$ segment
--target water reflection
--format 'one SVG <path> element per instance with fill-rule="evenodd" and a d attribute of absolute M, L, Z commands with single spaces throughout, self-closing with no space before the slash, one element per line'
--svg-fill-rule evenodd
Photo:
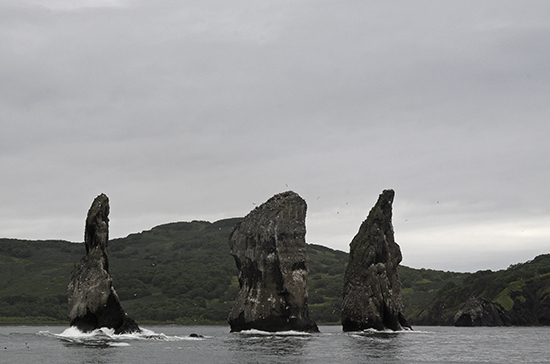
<path fill-rule="evenodd" d="M 90 346 L 67 343 L 64 345 L 67 347 L 71 347 L 71 353 L 70 353 L 74 363 L 85 364 L 107 364 L 113 363 L 114 358 L 116 353 L 116 348 L 112 347 L 104 346 Z"/>
<path fill-rule="evenodd" d="M 234 355 L 234 362 L 260 362 L 264 363 L 284 361 L 286 363 L 301 363 L 305 361 L 304 356 L 305 348 L 312 339 L 312 335 L 308 334 L 301 335 L 299 334 L 291 334 L 287 335 L 283 334 L 253 333 L 234 333 L 229 336 L 226 341 L 227 346 Z"/>
<path fill-rule="evenodd" d="M 550 351 L 548 344 L 549 328 L 488 328 L 422 327 L 414 331 L 390 332 L 343 333 L 339 327 L 321 327 L 321 334 L 295 336 L 267 334 L 229 334 L 225 327 L 186 328 L 164 327 L 176 336 L 186 336 L 191 332 L 198 332 L 204 335 L 205 339 L 189 339 L 174 341 L 144 339 L 110 343 L 120 346 L 105 347 L 66 343 L 55 334 L 41 334 L 16 333 L 17 329 L 25 332 L 26 327 L 0 327 L 0 363 L 34 364 L 41 363 L 113 364 L 117 363 L 140 364 L 165 363 L 221 363 L 234 364 L 259 363 L 263 364 L 286 363 L 307 364 L 364 363 L 447 363 L 451 361 L 458 363 L 539 363 L 548 362 Z M 59 328 L 47 328 L 52 332 Z"/>
<path fill-rule="evenodd" d="M 401 335 L 396 332 L 355 332 L 353 333 L 347 333 L 343 334 L 348 338 L 344 342 L 344 347 L 357 358 L 361 358 L 367 361 L 381 359 L 390 360 L 394 360 L 400 357 L 402 348 L 401 345 Z"/>

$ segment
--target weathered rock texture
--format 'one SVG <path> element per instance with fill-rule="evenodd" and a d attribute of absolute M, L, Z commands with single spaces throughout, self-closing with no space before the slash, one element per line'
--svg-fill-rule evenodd
<path fill-rule="evenodd" d="M 232 332 L 251 329 L 255 329 L 273 332 L 292 330 L 310 332 L 318 332 L 318 327 L 309 317 L 306 284 L 308 274 L 305 235 L 306 202 L 296 193 L 290 191 L 276 195 L 249 213 L 235 228 L 230 236 L 229 245 L 237 266 L 240 289 L 228 319 Z"/>
<path fill-rule="evenodd" d="M 74 267 L 68 289 L 68 315 L 71 326 L 75 326 L 80 330 L 86 332 L 102 327 L 114 328 L 116 334 L 141 331 L 135 321 L 127 317 L 120 304 L 118 296 L 112 285 L 112 279 L 109 273 L 109 266 L 107 250 L 108 246 L 109 220 L 109 201 L 106 195 L 100 194 L 93 202 L 88 212 L 85 228 L 85 238 L 86 256 L 82 258 L 79 264 Z"/>
<path fill-rule="evenodd" d="M 380 195 L 376 204 L 371 210 L 367 218 L 360 227 L 359 231 L 350 244 L 349 262 L 344 277 L 342 310 L 341 319 L 344 331 L 359 331 L 367 329 L 386 330 L 384 329 L 399 330 L 410 327 L 403 314 L 403 310 L 400 279 L 397 272 L 397 268 L 402 259 L 400 249 L 394 238 L 392 222 L 392 204 L 394 197 L 394 190 L 386 190 Z"/>
<path fill-rule="evenodd" d="M 479 297 L 471 297 L 465 304 L 456 314 L 453 321 L 455 326 L 508 326 L 512 325 L 512 320 L 501 305 L 486 299 Z"/>

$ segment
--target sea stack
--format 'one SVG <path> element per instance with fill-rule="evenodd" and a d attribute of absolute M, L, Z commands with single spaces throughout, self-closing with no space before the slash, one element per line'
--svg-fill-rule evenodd
<path fill-rule="evenodd" d="M 319 332 L 316 323 L 309 318 L 306 284 L 308 275 L 305 233 L 306 202 L 296 193 L 289 191 L 276 195 L 249 213 L 233 230 L 229 239 L 230 250 L 237 266 L 240 289 L 228 319 L 232 332 L 253 329 L 272 332 L 292 330 L 306 332 Z"/>
<path fill-rule="evenodd" d="M 395 241 L 392 223 L 392 205 L 394 197 L 394 190 L 384 190 L 365 221 L 361 224 L 359 231 L 350 244 L 349 262 L 344 277 L 342 310 L 341 319 L 344 331 L 361 331 L 367 329 L 383 330 L 390 329 L 394 331 L 411 328 L 403 314 L 403 310 L 400 279 L 398 275 L 397 268 L 402 259 L 401 252 L 399 246 Z"/>
<path fill-rule="evenodd" d="M 128 333 L 141 331 L 133 319 L 127 317 L 120 304 L 119 298 L 112 284 L 112 279 L 109 273 L 108 249 L 109 221 L 109 200 L 106 195 L 102 194 L 95 198 L 88 212 L 85 227 L 85 242 L 86 254 L 74 268 L 71 274 L 71 280 L 68 287 L 68 315 L 71 325 L 84 332 L 88 332 L 103 327 L 114 329 L 116 334 Z"/>

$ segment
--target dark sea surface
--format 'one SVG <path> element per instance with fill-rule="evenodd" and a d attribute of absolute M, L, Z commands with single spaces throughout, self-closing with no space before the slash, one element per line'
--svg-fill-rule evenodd
<path fill-rule="evenodd" d="M 120 363 L 148 364 L 173 363 L 366 363 L 550 363 L 550 327 L 500 327 L 494 328 L 414 327 L 414 331 L 343 333 L 340 326 L 320 326 L 321 334 L 305 334 L 290 332 L 274 334 L 256 331 L 230 334 L 227 326 L 144 326 L 144 333 L 139 335 L 114 335 L 108 330 L 99 330 L 91 334 L 83 334 L 72 328 L 57 326 L 0 326 L 0 363 L 36 364 L 57 363 L 115 364 Z M 198 338 L 189 337 L 193 333 L 203 336 Z"/>

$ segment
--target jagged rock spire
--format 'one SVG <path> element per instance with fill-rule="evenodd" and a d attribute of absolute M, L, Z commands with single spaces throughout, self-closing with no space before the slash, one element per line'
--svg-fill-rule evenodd
<path fill-rule="evenodd" d="M 109 200 L 106 195 L 102 194 L 95 198 L 88 212 L 85 228 L 85 240 L 86 254 L 74 268 L 71 274 L 71 280 L 68 287 L 68 315 L 71 326 L 75 326 L 80 330 L 86 332 L 102 327 L 114 328 L 116 334 L 141 331 L 135 321 L 127 317 L 120 304 L 119 297 L 114 289 L 109 271 L 108 253 L 107 249 L 108 245 L 109 213 Z"/>
<path fill-rule="evenodd" d="M 394 190 L 384 190 L 365 221 L 361 225 L 359 231 L 350 244 L 349 262 L 344 276 L 343 297 L 341 319 L 344 331 L 358 331 L 372 328 L 377 330 L 411 328 L 403 314 L 403 310 L 400 279 L 398 275 L 397 268 L 402 259 L 401 252 L 399 246 L 395 241 L 392 223 L 392 205 L 394 197 Z"/>

